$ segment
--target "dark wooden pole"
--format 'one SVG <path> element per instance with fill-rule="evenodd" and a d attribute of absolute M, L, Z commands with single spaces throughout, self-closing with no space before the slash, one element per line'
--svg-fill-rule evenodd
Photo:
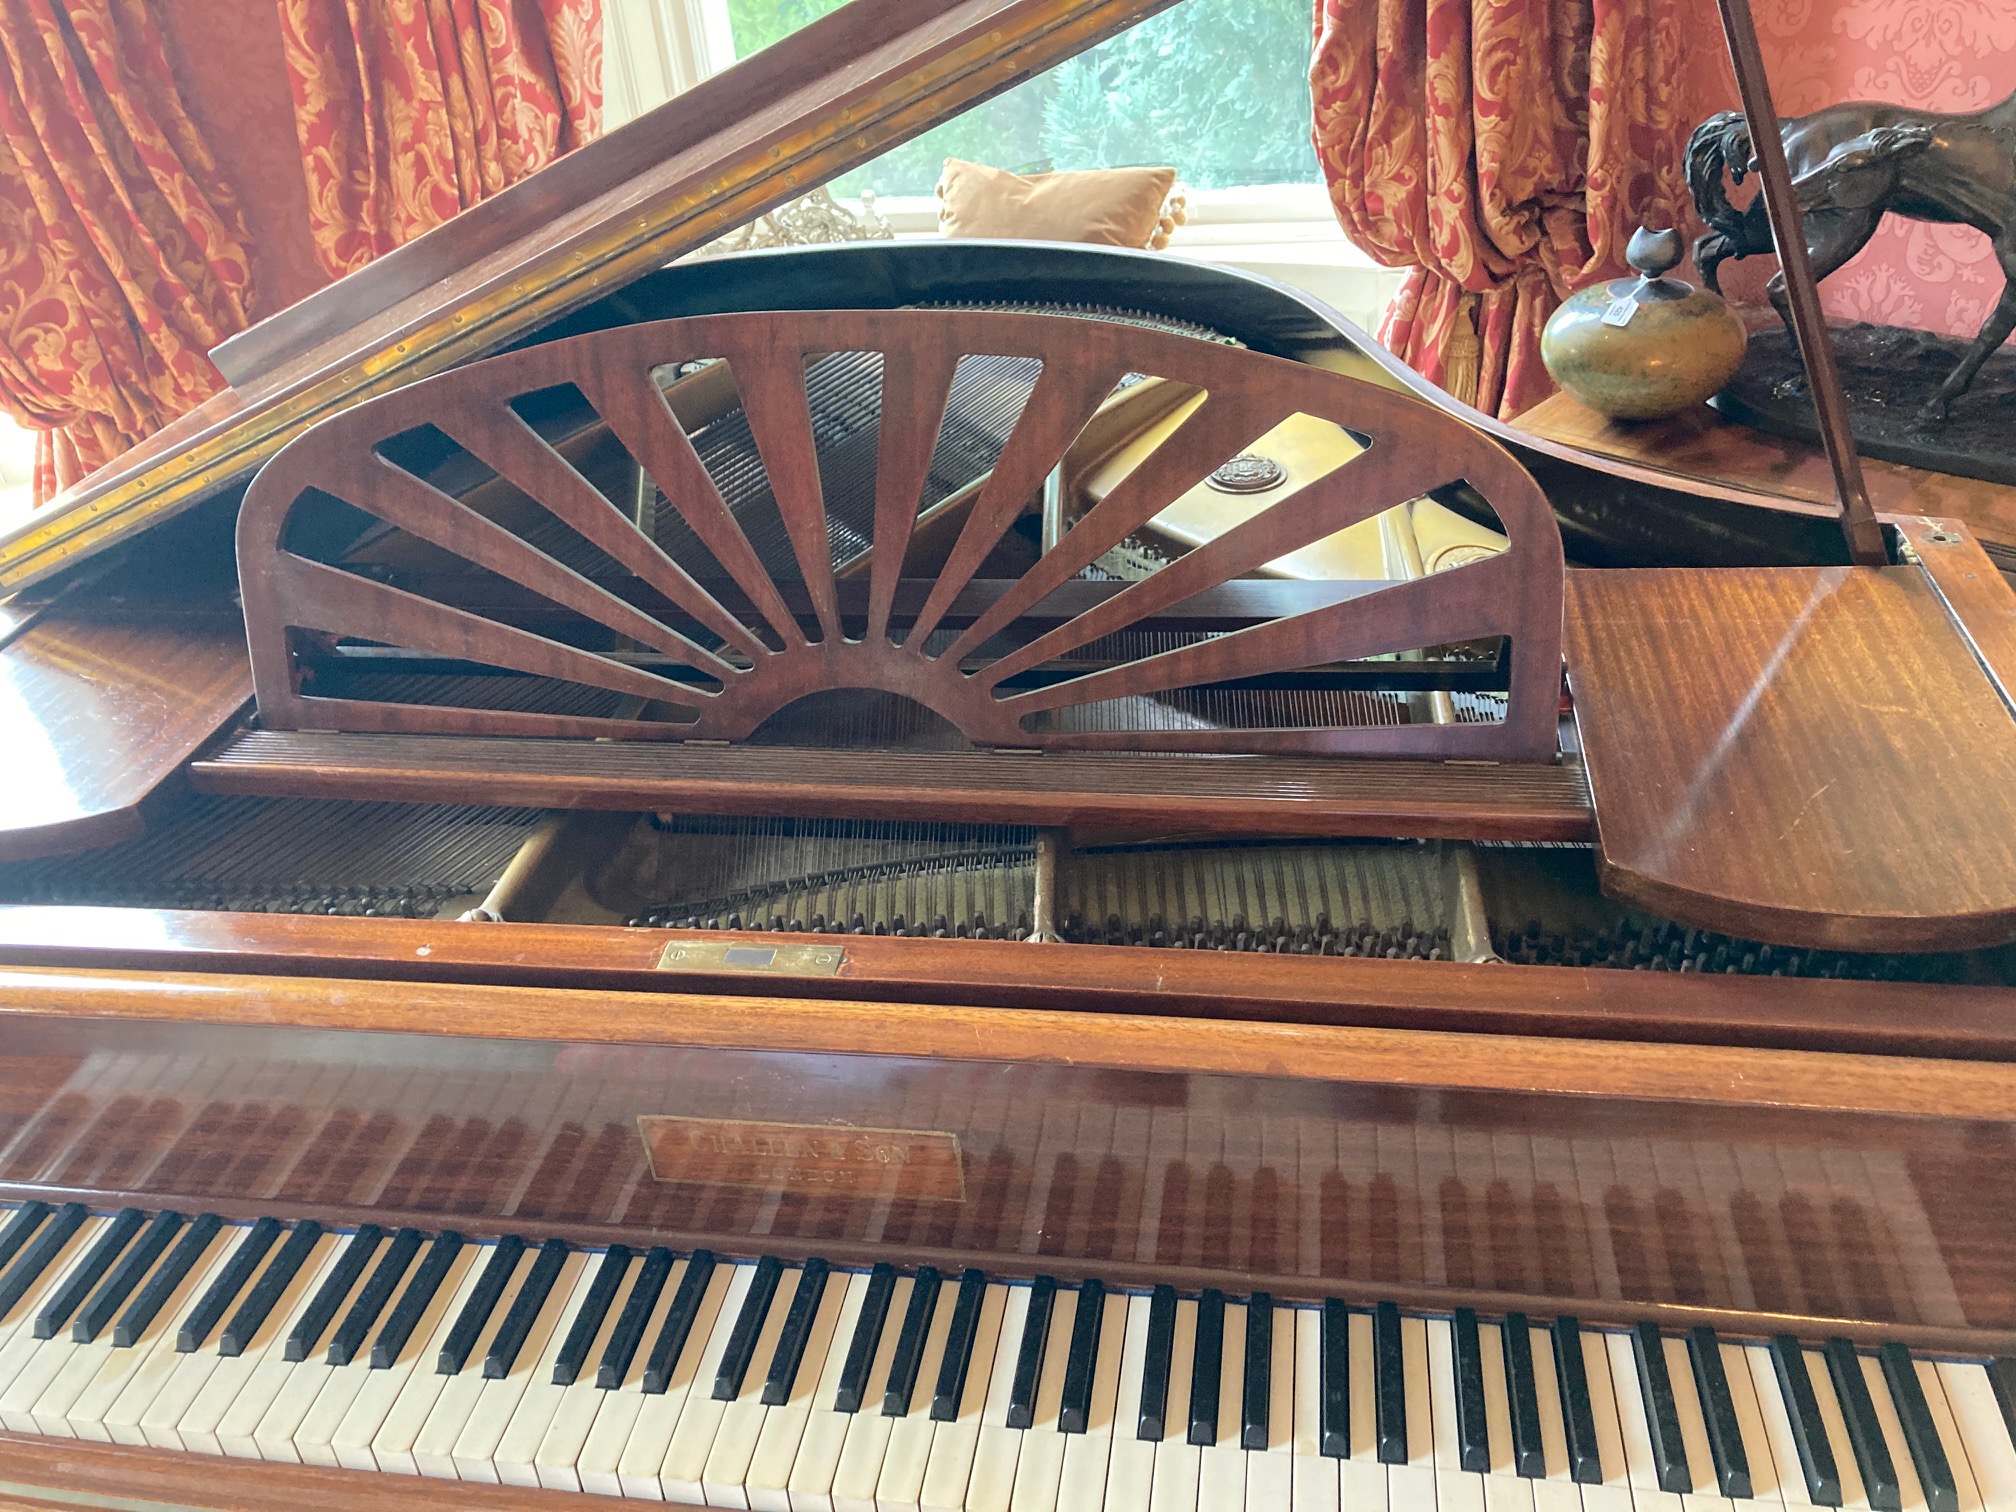
<path fill-rule="evenodd" d="M 1757 170 L 1789 298 L 1794 332 L 1804 365 L 1824 447 L 1832 469 L 1841 506 L 1841 524 L 1851 558 L 1857 565 L 1882 565 L 1888 560 L 1881 531 L 1871 506 L 1803 232 L 1803 223 L 1793 190 L 1749 0 L 1717 0 L 1755 155 Z"/>

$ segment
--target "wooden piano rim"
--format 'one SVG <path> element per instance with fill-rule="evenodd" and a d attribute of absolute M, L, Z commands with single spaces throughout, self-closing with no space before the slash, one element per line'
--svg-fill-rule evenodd
<path fill-rule="evenodd" d="M 0 1023 L 48 1017 L 408 1034 L 509 1041 L 621 1044 L 1032 1064 L 1133 1071 L 1372 1084 L 1422 1090 L 1554 1095 L 1738 1108 L 2007 1122 L 2016 1106 L 2016 1067 L 1994 1062 L 1420 1030 L 1179 1018 L 698 993 L 681 994 L 671 1015 L 666 994 L 508 986 L 19 967 L 0 969 Z"/>
<path fill-rule="evenodd" d="M 706 931 L 708 942 L 801 943 L 841 949 L 847 958 L 830 978 L 658 968 L 666 945 L 697 932 L 658 928 L 20 905 L 0 907 L 0 963 L 19 966 L 228 973 L 686 994 L 960 1004 L 977 1009 L 1060 1009 L 1074 1012 L 1626 1041 L 2016 1062 L 2016 990 L 2001 987 L 1729 976 L 1574 967 L 1391 961 L 979 940 Z"/>

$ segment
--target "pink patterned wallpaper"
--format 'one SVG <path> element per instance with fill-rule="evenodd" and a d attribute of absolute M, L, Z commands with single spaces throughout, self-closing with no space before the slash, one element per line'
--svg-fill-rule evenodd
<path fill-rule="evenodd" d="M 1787 117 L 1846 100 L 1873 100 L 1947 112 L 1972 112 L 2016 93 L 2016 0 L 1752 0 L 1778 110 Z M 1835 317 L 1920 328 L 1971 337 L 1980 329 L 2004 284 L 1985 237 L 1972 229 L 1930 225 L 1891 216 L 1860 255 L 1822 284 L 1823 303 Z M 1705 31 L 1708 102 L 1701 114 L 1735 103 L 1735 93 L 1712 2 L 1700 5 Z M 1762 284 L 1776 265 L 1768 258 L 1725 269 L 1725 289 L 1740 300 L 1761 299 Z"/>

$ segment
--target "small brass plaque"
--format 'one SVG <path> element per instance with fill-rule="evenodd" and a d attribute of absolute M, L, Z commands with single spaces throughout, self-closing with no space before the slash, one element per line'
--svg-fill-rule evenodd
<path fill-rule="evenodd" d="M 773 944 L 705 938 L 668 941 L 657 964 L 659 970 L 790 976 L 836 976 L 844 963 L 847 954 L 843 946 L 806 944 L 801 942 Z"/>
<path fill-rule="evenodd" d="M 965 1201 L 963 1163 L 957 1135 L 949 1132 L 847 1127 L 641 1114 L 637 1123 L 656 1180 L 757 1188 L 814 1190 L 868 1197 L 903 1197 L 945 1201 Z"/>

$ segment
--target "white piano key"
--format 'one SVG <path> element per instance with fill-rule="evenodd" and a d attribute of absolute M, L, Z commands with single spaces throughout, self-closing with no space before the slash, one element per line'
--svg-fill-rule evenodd
<path fill-rule="evenodd" d="M 754 1512 L 790 1512 L 789 1482 L 817 1397 L 817 1393 L 830 1356 L 836 1353 L 835 1340 L 843 1337 L 847 1322 L 846 1307 L 851 1296 L 858 1303 L 847 1273 L 831 1272 L 808 1338 L 788 1402 L 767 1410 L 743 1487 Z"/>
<path fill-rule="evenodd" d="M 470 1397 L 480 1390 L 484 1356 L 519 1286 L 537 1258 L 536 1248 L 527 1248 L 519 1256 L 460 1371 L 451 1376 L 439 1373 L 437 1359 L 496 1251 L 495 1243 L 484 1245 L 467 1272 L 462 1293 L 446 1311 L 409 1374 L 405 1384 L 368 1446 L 381 1472 L 420 1475 L 416 1448 L 446 1390 L 457 1385 Z"/>
<path fill-rule="evenodd" d="M 1216 1441 L 1199 1449 L 1198 1512 L 1240 1512 L 1244 1508 L 1246 1451 L 1241 1447 L 1244 1376 L 1244 1347 L 1247 1305 L 1229 1302 L 1224 1307 Z"/>
<path fill-rule="evenodd" d="M 1011 1512 L 1053 1512 L 1062 1470 L 1065 1443 L 1059 1425 L 1062 1389 L 1069 1351 L 1069 1341 L 1075 1325 L 1078 1292 L 1060 1288 L 1054 1295 L 1053 1310 L 1038 1381 L 1032 1425 L 1024 1434 L 1017 1460 L 1010 1504 Z"/>
<path fill-rule="evenodd" d="M 1102 1298 L 1103 1315 L 1085 1433 L 1067 1436 L 1063 1471 L 1059 1484 L 1057 1504 L 1060 1512 L 1098 1512 L 1104 1506 L 1111 1452 L 1120 1428 L 1117 1412 L 1127 1343 L 1128 1296 L 1111 1292 Z"/>
<path fill-rule="evenodd" d="M 719 1366 L 754 1275 L 754 1263 L 735 1264 L 711 1332 L 704 1336 L 704 1347 L 697 1353 L 694 1379 L 657 1476 L 664 1500 L 703 1503 L 703 1480 L 707 1459 L 727 1404 L 713 1399 L 712 1388 Z"/>
<path fill-rule="evenodd" d="M 967 1493 L 966 1512 L 1008 1512 L 1023 1433 L 1006 1427 L 1006 1417 L 1023 1330 L 1027 1320 L 1030 1287 L 1023 1285 L 1009 1287 Z"/>
<path fill-rule="evenodd" d="M 1296 1512 L 1340 1512 L 1339 1460 L 1321 1455 L 1321 1359 L 1322 1309 L 1306 1307 L 1293 1309 L 1294 1341 L 1292 1448 L 1293 1466 L 1290 1501 Z"/>
<path fill-rule="evenodd" d="M 0 1350 L 0 1373 L 12 1376 L 0 1391 L 0 1424 L 15 1432 L 39 1432 L 32 1409 L 78 1347 L 71 1341 L 68 1321 L 53 1339 L 34 1339 L 33 1317 L 67 1279 L 67 1273 L 81 1263 L 111 1220 L 107 1217 L 92 1217 L 82 1224 L 65 1252 L 52 1260 L 34 1291 L 39 1300 L 22 1313 L 16 1330 Z M 17 1355 L 18 1363 L 8 1357 Z"/>
<path fill-rule="evenodd" d="M 256 1447 L 234 1438 L 234 1448 L 227 1449 L 222 1440 L 222 1426 L 240 1395 L 269 1359 L 278 1360 L 295 1318 L 311 1299 L 324 1271 L 341 1249 L 341 1236 L 324 1233 L 240 1356 L 219 1360 L 205 1384 L 179 1422 L 175 1431 L 187 1450 L 216 1454 L 237 1453 L 239 1457 L 257 1457 Z"/>
<path fill-rule="evenodd" d="M 1634 1503 L 1640 1512 L 1683 1512 L 1679 1495 L 1661 1490 L 1652 1453 L 1646 1406 L 1640 1387 L 1630 1334 L 1615 1332 L 1601 1334 L 1609 1358 L 1612 1389 L 1617 1403 L 1619 1430 Z"/>
<path fill-rule="evenodd" d="M 677 1359 L 672 1362 L 665 1392 L 647 1395 L 617 1464 L 617 1479 L 622 1494 L 635 1499 L 661 1500 L 665 1496 L 659 1478 L 681 1418 L 692 1398 L 711 1390 L 712 1378 L 701 1374 L 705 1349 L 716 1328 L 740 1268 L 725 1262 L 715 1265 Z M 655 1333 L 640 1345 L 640 1354 L 647 1353 L 657 1339 Z"/>
<path fill-rule="evenodd" d="M 852 1415 L 837 1412 L 834 1405 L 847 1354 L 868 1287 L 869 1275 L 862 1271 L 849 1276 L 843 1304 L 788 1475 L 784 1499 L 793 1512 L 831 1512 L 831 1487 Z"/>
<path fill-rule="evenodd" d="M 1437 1507 L 1445 1512 L 1484 1512 L 1483 1475 L 1461 1469 L 1457 1428 L 1453 1325 L 1448 1318 L 1423 1319 L 1426 1335 L 1431 1398 L 1430 1407 Z"/>
<path fill-rule="evenodd" d="M 1693 1490 L 1681 1498 L 1685 1512 L 1734 1512 L 1734 1503 L 1720 1494 L 1718 1474 L 1709 1443 L 1703 1409 L 1686 1340 L 1668 1335 L 1662 1341 Z"/>
<path fill-rule="evenodd" d="M 1566 1431 L 1551 1329 L 1537 1325 L 1529 1325 L 1545 1474 L 1543 1479 L 1529 1482 L 1535 1512 L 1580 1512 L 1584 1505 L 1583 1488 L 1573 1482 L 1567 1456 Z"/>
<path fill-rule="evenodd" d="M 1584 1485 L 1580 1488 L 1585 1512 L 1632 1512 L 1636 1504 L 1623 1440 L 1619 1406 L 1612 1379 L 1611 1360 L 1604 1333 L 1595 1329 L 1584 1329 L 1581 1338 L 1599 1457 L 1604 1478 L 1600 1485 Z"/>
<path fill-rule="evenodd" d="M 560 1490 L 581 1490 L 573 1467 L 592 1425 L 603 1395 L 595 1385 L 596 1367 L 642 1267 L 643 1256 L 631 1253 L 573 1382 L 563 1386 L 552 1384 L 550 1367 L 542 1379 L 528 1387 L 496 1463 L 502 1483 L 537 1486 Z M 541 1431 L 535 1446 L 530 1438 L 535 1427 Z"/>
<path fill-rule="evenodd" d="M 690 1266 L 690 1257 L 681 1257 L 670 1269 L 648 1316 L 637 1347 L 619 1385 L 603 1392 L 595 1417 L 574 1468 L 584 1492 L 613 1496 L 622 1496 L 621 1467 L 646 1403 L 657 1398 L 643 1394 L 642 1385 L 652 1345 L 656 1340 Z M 584 1373 L 599 1373 L 599 1356 L 584 1363 Z M 689 1335 L 689 1346 L 700 1341 Z M 723 1293 L 729 1278 L 723 1278 Z"/>
<path fill-rule="evenodd" d="M 1104 1497 L 1106 1512 L 1148 1512 L 1153 1473 L 1154 1445 L 1138 1438 L 1138 1421 L 1151 1302 L 1147 1293 L 1127 1297 L 1119 1384 L 1117 1390 Z"/>
<path fill-rule="evenodd" d="M 226 1225 L 191 1270 L 205 1272 L 200 1287 L 181 1286 L 157 1315 L 148 1333 L 154 1337 L 151 1349 L 137 1343 L 116 1400 L 105 1405 L 98 1421 L 113 1442 L 137 1446 L 150 1442 L 142 1428 L 143 1418 L 187 1358 L 174 1347 L 182 1319 L 200 1299 L 250 1231 L 250 1225 Z"/>
<path fill-rule="evenodd" d="M 1765 1427 L 1762 1409 L 1744 1352 L 1744 1346 L 1723 1342 L 1720 1346 L 1721 1357 L 1750 1471 L 1753 1501 L 1766 1508 L 1784 1505 L 1776 1462 Z"/>
<path fill-rule="evenodd" d="M 786 1269 L 779 1279 L 736 1399 L 726 1403 L 703 1474 L 703 1488 L 708 1506 L 748 1507 L 747 1480 L 770 1408 L 761 1399 L 787 1318 L 804 1275 L 800 1269 Z"/>
<path fill-rule="evenodd" d="M 1861 1355 L 1859 1361 L 1883 1437 L 1889 1447 L 1898 1477 L 1902 1512 L 1929 1512 L 1914 1460 L 1904 1435 L 1901 1421 L 1879 1359 L 1872 1355 Z"/>
<path fill-rule="evenodd" d="M 477 1482 L 495 1483 L 498 1479 L 494 1458 L 526 1392 L 535 1380 L 550 1380 L 553 1363 L 573 1317 L 592 1282 L 593 1268 L 590 1255 L 574 1250 L 564 1260 L 548 1298 L 506 1376 L 484 1381 L 480 1397 L 452 1446 L 449 1466 L 444 1470 L 421 1463 L 422 1473 Z"/>
<path fill-rule="evenodd" d="M 1869 1505 L 1858 1462 L 1855 1457 L 1824 1352 L 1816 1348 L 1803 1351 L 1824 1428 L 1832 1448 L 1840 1480 L 1843 1512 L 1869 1512 Z"/>
<path fill-rule="evenodd" d="M 481 1266 L 492 1246 L 464 1243 L 457 1251 L 419 1319 L 394 1361 L 387 1367 L 370 1371 L 330 1441 L 339 1466 L 361 1470 L 381 1469 L 372 1450 L 373 1441 L 417 1373 L 424 1368 L 431 1373 L 432 1362 L 453 1319 L 480 1278 Z"/>
<path fill-rule="evenodd" d="M 1405 1464 L 1387 1466 L 1388 1503 L 1398 1512 L 1412 1512 L 1413 1508 L 1436 1507 L 1439 1488 L 1434 1456 L 1431 1370 L 1428 1337 L 1424 1319 L 1405 1316 L 1401 1319 L 1408 1457 Z M 1371 1362 L 1370 1341 L 1368 1337 L 1368 1352 L 1363 1358 Z"/>
<path fill-rule="evenodd" d="M 1163 1438 L 1156 1444 L 1150 1503 L 1151 1512 L 1196 1512 L 1200 1483 L 1200 1448 L 1187 1442 L 1188 1407 L 1191 1391 L 1198 1307 L 1194 1299 L 1182 1298 L 1177 1303 L 1172 1339 Z"/>
<path fill-rule="evenodd" d="M 1377 1458 L 1376 1407 L 1373 1370 L 1374 1340 L 1373 1320 L 1369 1313 L 1355 1310 L 1348 1317 L 1349 1353 L 1350 1456 L 1338 1462 L 1341 1506 L 1348 1512 L 1387 1512 L 1390 1502 L 1405 1511 L 1404 1504 L 1392 1502 L 1388 1467 Z"/>
<path fill-rule="evenodd" d="M 1985 1512 L 1989 1505 L 1986 1493 L 1996 1487 L 1978 1474 L 1948 1386 L 1944 1367 L 1932 1361 L 1915 1361 L 1921 1388 L 1953 1473 L 1958 1494 L 1959 1512 Z M 2006 1504 L 2016 1506 L 2016 1449 L 2011 1449 L 2001 1489 L 2009 1498 Z M 1992 1386 L 1988 1406 L 1993 1412 Z M 2002 1442 L 2008 1443 L 2006 1431 Z"/>
<path fill-rule="evenodd" d="M 965 1506 L 989 1391 L 997 1358 L 1009 1296 L 1013 1288 L 991 1283 L 985 1292 L 957 1418 L 935 1425 L 920 1503 L 925 1512 L 960 1512 Z M 1142 1325 L 1145 1329 L 1145 1298 L 1138 1299 L 1143 1303 Z"/>
<path fill-rule="evenodd" d="M 897 1276 L 858 1411 L 850 1422 L 831 1488 L 833 1512 L 873 1512 L 875 1490 L 892 1423 L 880 1410 L 904 1317 L 914 1285 L 913 1277 Z"/>
<path fill-rule="evenodd" d="M 1515 1468 L 1504 1357 L 1505 1341 L 1500 1324 L 1479 1322 L 1479 1351 L 1482 1365 L 1489 1464 L 1482 1481 L 1487 1512 L 1534 1512 L 1533 1483 L 1519 1476 Z"/>
<path fill-rule="evenodd" d="M 1780 1389 L 1769 1349 L 1761 1345 L 1739 1346 L 1758 1403 L 1765 1439 L 1771 1454 L 1776 1482 L 1783 1505 L 1789 1508 L 1812 1507 L 1791 1427 L 1791 1419 Z"/>
<path fill-rule="evenodd" d="M 1297 1384 L 1295 1365 L 1295 1324 L 1298 1309 L 1276 1304 L 1271 1339 L 1268 1446 L 1263 1450 L 1247 1451 L 1245 1505 L 1256 1512 L 1288 1506 L 1292 1503 L 1294 1412 Z"/>
<path fill-rule="evenodd" d="M 908 1412 L 892 1420 L 875 1493 L 875 1512 L 919 1512 L 935 1429 L 930 1413 L 934 1387 L 944 1360 L 957 1290 L 957 1277 L 943 1281 L 925 1340 Z"/>

